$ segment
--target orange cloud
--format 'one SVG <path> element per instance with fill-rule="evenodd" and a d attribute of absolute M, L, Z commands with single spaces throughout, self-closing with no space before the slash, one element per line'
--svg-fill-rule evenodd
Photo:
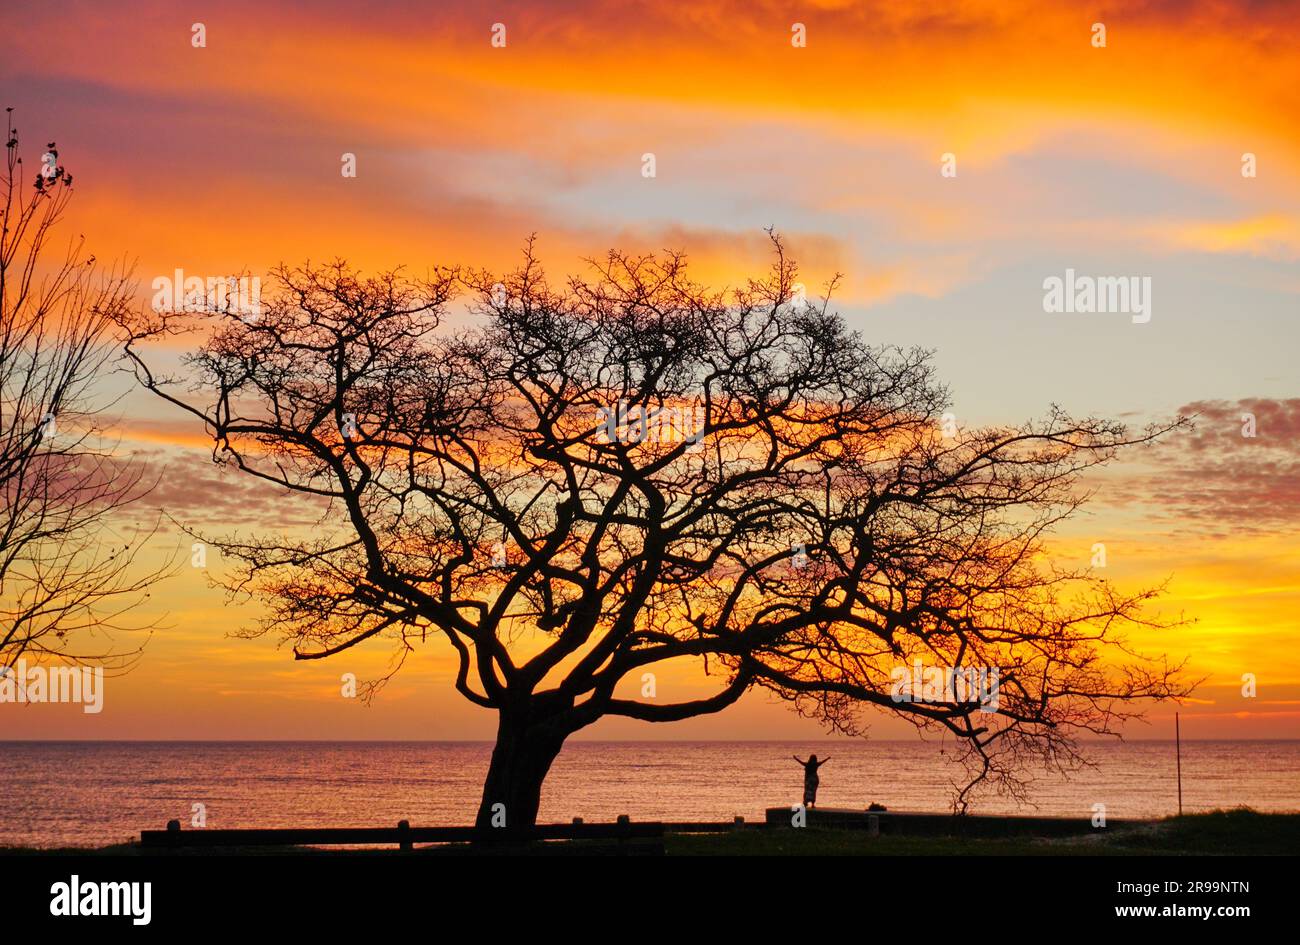
<path fill-rule="evenodd" d="M 1184 222 L 1148 228 L 1148 235 L 1161 239 L 1173 248 L 1213 253 L 1238 253 L 1288 261 L 1300 259 L 1300 220 L 1277 213 L 1273 213 L 1238 220 Z"/>

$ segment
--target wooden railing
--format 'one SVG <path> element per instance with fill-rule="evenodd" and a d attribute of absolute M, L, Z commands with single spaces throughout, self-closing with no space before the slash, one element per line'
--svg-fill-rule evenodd
<path fill-rule="evenodd" d="M 626 846 L 640 845 L 634 852 L 661 852 L 666 834 L 723 833 L 735 830 L 759 830 L 792 826 L 791 808 L 779 807 L 765 810 L 765 821 L 747 823 L 741 816 L 730 821 L 634 822 L 625 814 L 613 823 L 587 823 L 576 817 L 571 823 L 543 824 L 521 829 L 497 829 L 468 826 L 412 827 L 404 819 L 396 827 L 322 828 L 181 829 L 179 821 L 169 821 L 166 830 L 142 830 L 140 846 L 153 850 L 190 848 L 395 845 L 401 850 L 411 850 L 414 844 L 480 843 L 534 841 L 620 841 Z M 803 822 L 810 828 L 863 831 L 867 836 L 889 835 L 990 837 L 1021 836 L 1069 836 L 1095 832 L 1087 818 L 1020 816 L 954 816 L 950 814 L 815 808 L 803 812 Z"/>
<path fill-rule="evenodd" d="M 412 827 L 404 819 L 396 827 L 308 828 L 181 829 L 179 820 L 169 821 L 166 830 L 146 830 L 141 832 L 141 846 L 149 849 L 345 845 L 397 845 L 400 850 L 409 850 L 416 844 L 513 841 L 586 840 L 657 841 L 661 846 L 665 832 L 702 833 L 720 832 L 745 827 L 744 819 L 739 817 L 730 822 L 633 822 L 624 815 L 614 823 L 585 823 L 579 817 L 569 824 L 544 824 L 517 830 L 451 826 L 441 827 Z"/>

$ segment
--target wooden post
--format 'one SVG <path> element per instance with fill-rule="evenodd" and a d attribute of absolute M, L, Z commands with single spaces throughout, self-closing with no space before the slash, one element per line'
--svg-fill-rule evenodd
<path fill-rule="evenodd" d="M 413 849 L 409 834 L 410 825 L 408 820 L 402 819 L 397 825 L 399 836 L 399 849 L 404 852 L 409 852 Z"/>
<path fill-rule="evenodd" d="M 1176 722 L 1176 747 L 1178 796 L 1178 811 L 1180 818 L 1183 814 L 1182 794 L 1181 781 L 1181 751 L 1180 728 L 1179 713 L 1176 712 L 1175 716 Z"/>

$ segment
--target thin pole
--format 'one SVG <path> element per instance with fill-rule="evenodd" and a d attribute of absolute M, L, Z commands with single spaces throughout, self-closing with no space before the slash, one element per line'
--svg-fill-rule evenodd
<path fill-rule="evenodd" d="M 1178 797 L 1178 806 L 1179 816 L 1181 817 L 1183 813 L 1181 775 L 1181 754 L 1179 713 L 1175 712 L 1176 726 L 1176 747 L 1177 769 Z"/>

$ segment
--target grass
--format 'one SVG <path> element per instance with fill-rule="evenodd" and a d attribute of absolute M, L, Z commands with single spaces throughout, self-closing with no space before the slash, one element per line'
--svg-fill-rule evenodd
<path fill-rule="evenodd" d="M 1029 836 L 982 839 L 951 836 L 867 836 L 863 831 L 803 828 L 782 828 L 709 835 L 670 835 L 665 842 L 668 855 L 856 855 L 887 856 L 932 855 L 955 856 L 1133 856 L 1167 854 L 1198 855 L 1293 855 L 1300 851 L 1300 813 L 1265 814 L 1246 808 L 1169 818 L 1165 820 L 1068 837 L 1044 838 Z"/>
<path fill-rule="evenodd" d="M 1124 838 L 1125 848 L 1138 853 L 1169 853 L 1263 855 L 1295 855 L 1300 852 L 1300 813 L 1264 814 L 1245 807 L 1172 818 L 1153 825 L 1153 829 L 1136 831 Z"/>
<path fill-rule="evenodd" d="M 1260 813 L 1246 807 L 1178 817 L 1066 837 L 1011 836 L 985 839 L 944 836 L 867 835 L 865 831 L 816 828 L 747 829 L 717 834 L 668 834 L 664 840 L 664 853 L 677 856 L 725 855 L 756 856 L 851 855 L 880 856 L 938 855 L 947 856 L 1090 856 L 1195 855 L 1293 855 L 1300 851 L 1300 813 Z M 618 853 L 629 850 L 651 852 L 654 846 L 634 841 L 624 846 L 608 841 L 567 841 L 477 848 L 461 844 L 418 848 L 416 856 L 509 855 L 574 855 Z M 190 849 L 166 855 L 202 856 L 223 855 L 339 855 L 342 851 L 295 847 L 258 847 L 254 848 Z M 133 843 L 90 849 L 0 848 L 0 855 L 148 855 Z M 399 855 L 395 849 L 388 848 L 347 853 L 380 856 Z"/>

